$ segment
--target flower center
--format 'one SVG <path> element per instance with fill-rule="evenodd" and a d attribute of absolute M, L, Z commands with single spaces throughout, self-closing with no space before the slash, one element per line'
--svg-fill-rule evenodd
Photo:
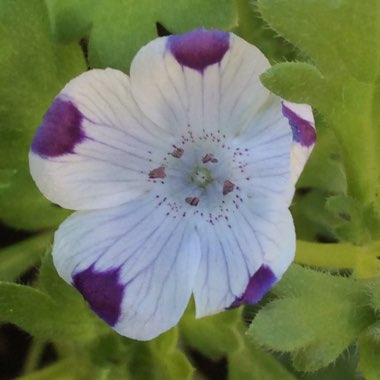
<path fill-rule="evenodd" d="M 166 208 L 166 215 L 175 218 L 193 215 L 213 225 L 218 222 L 223 222 L 231 229 L 230 219 L 235 212 L 241 208 L 245 198 L 244 190 L 245 184 L 251 181 L 251 176 L 245 171 L 248 165 L 250 153 L 248 148 L 236 145 L 234 140 L 229 141 L 226 136 L 219 131 L 207 133 L 196 134 L 190 129 L 179 140 L 170 145 L 162 159 L 157 154 L 157 159 L 153 159 L 153 154 L 149 151 L 151 166 L 145 173 L 149 182 L 155 183 L 154 190 L 157 201 L 157 206 Z"/>
<path fill-rule="evenodd" d="M 191 181 L 201 188 L 205 188 L 214 181 L 214 180 L 209 169 L 205 167 L 197 165 L 194 169 L 190 177 Z"/>

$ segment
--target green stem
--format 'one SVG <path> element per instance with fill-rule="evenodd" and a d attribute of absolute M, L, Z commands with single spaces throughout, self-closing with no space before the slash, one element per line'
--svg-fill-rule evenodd
<path fill-rule="evenodd" d="M 0 258 L 1 262 L 0 273 L 0 280 L 5 281 L 14 281 L 24 272 L 29 268 L 37 263 L 48 247 L 52 240 L 52 232 L 48 231 L 7 247 L 0 250 Z"/>
<path fill-rule="evenodd" d="M 32 342 L 29 350 L 27 356 L 24 366 L 23 374 L 25 375 L 30 373 L 34 371 L 38 366 L 41 356 L 45 347 L 45 342 L 41 341 L 35 338 Z"/>
<path fill-rule="evenodd" d="M 324 268 L 337 268 L 355 269 L 358 258 L 363 252 L 362 248 L 347 243 L 335 244 L 326 244 L 302 241 L 298 240 L 297 245 L 295 262 L 302 264 Z"/>
<path fill-rule="evenodd" d="M 331 115 L 327 119 L 335 131 L 336 136 L 342 147 L 343 159 L 346 171 L 349 195 L 361 202 L 363 205 L 378 201 L 376 195 L 379 185 L 379 161 L 380 157 L 379 153 L 378 144 L 379 139 L 378 132 L 377 118 L 374 119 L 372 110 L 374 97 L 374 90 L 375 86 L 359 82 L 351 78 L 344 83 L 340 83 L 337 87 L 337 99 L 341 98 L 341 105 L 336 107 L 333 113 L 331 109 L 326 110 L 325 115 Z"/>
<path fill-rule="evenodd" d="M 108 379 L 109 370 L 95 367 L 90 364 L 86 357 L 68 357 L 40 370 L 29 373 L 17 378 L 17 380 L 67 380 L 82 379 L 103 380 Z"/>
<path fill-rule="evenodd" d="M 326 244 L 302 241 L 297 241 L 297 246 L 295 262 L 301 264 L 319 267 L 329 269 L 349 269 L 353 270 L 353 277 L 360 279 L 364 279 L 376 277 L 380 277 L 380 260 L 377 258 L 380 257 L 380 242 L 375 242 L 368 246 L 361 247 L 346 243 L 334 244 Z"/>
<path fill-rule="evenodd" d="M 76 368 L 77 363 L 76 363 L 71 359 L 65 359 L 54 364 L 39 371 L 33 372 L 17 378 L 17 380 L 61 380 L 74 379 L 74 373 L 73 368 Z"/>

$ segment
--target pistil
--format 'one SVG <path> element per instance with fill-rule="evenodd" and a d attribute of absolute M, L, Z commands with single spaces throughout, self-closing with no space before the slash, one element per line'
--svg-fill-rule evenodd
<path fill-rule="evenodd" d="M 211 175 L 210 170 L 205 167 L 201 166 L 196 166 L 193 171 L 190 177 L 191 181 L 195 183 L 198 187 L 202 188 L 206 188 L 214 180 Z"/>

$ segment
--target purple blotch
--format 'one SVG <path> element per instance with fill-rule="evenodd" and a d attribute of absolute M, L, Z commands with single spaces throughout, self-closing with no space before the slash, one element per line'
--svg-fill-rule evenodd
<path fill-rule="evenodd" d="M 81 126 L 83 116 L 73 103 L 69 101 L 56 98 L 44 116 L 42 124 L 39 127 L 37 131 L 31 147 L 33 152 L 43 157 L 55 157 L 70 153 L 73 153 L 73 150 L 76 144 L 82 142 L 85 136 Z"/>
<path fill-rule="evenodd" d="M 209 31 L 201 28 L 181 35 L 173 35 L 168 37 L 168 47 L 178 62 L 182 65 L 196 70 L 202 73 L 207 66 L 220 62 L 228 49 L 229 49 L 229 33 L 218 30 L 211 30 Z"/>
<path fill-rule="evenodd" d="M 277 280 L 275 276 L 269 267 L 262 265 L 254 274 L 250 279 L 246 289 L 244 293 L 239 297 L 231 304 L 231 308 L 240 306 L 242 304 L 254 304 L 260 301 L 263 297 L 272 287 Z"/>
<path fill-rule="evenodd" d="M 282 111 L 283 115 L 287 118 L 292 129 L 293 136 L 293 140 L 301 144 L 302 146 L 309 147 L 315 144 L 316 138 L 316 133 L 315 129 L 309 121 L 305 120 L 289 108 L 282 104 Z"/>
<path fill-rule="evenodd" d="M 96 272 L 92 266 L 82 272 L 76 273 L 73 277 L 73 286 L 81 293 L 95 313 L 107 323 L 112 326 L 116 325 L 121 313 L 121 305 L 124 293 L 125 286 L 119 282 L 119 276 L 120 268 L 112 269 L 102 272 Z"/>

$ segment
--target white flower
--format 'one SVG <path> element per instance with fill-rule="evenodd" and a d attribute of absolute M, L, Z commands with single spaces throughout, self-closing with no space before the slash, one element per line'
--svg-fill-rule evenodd
<path fill-rule="evenodd" d="M 151 339 L 178 323 L 192 294 L 195 298 L 197 318 L 243 303 L 257 302 L 281 277 L 292 261 L 295 251 L 295 237 L 292 219 L 288 208 L 294 192 L 294 185 L 309 155 L 315 140 L 313 116 L 309 106 L 282 102 L 261 85 L 259 77 L 270 65 L 258 49 L 231 33 L 199 29 L 186 34 L 156 39 L 141 49 L 131 64 L 130 77 L 114 69 L 88 71 L 69 82 L 55 100 L 45 116 L 33 142 L 30 153 L 31 173 L 42 193 L 54 203 L 77 211 L 62 224 L 54 236 L 53 260 L 60 275 L 79 290 L 95 312 L 122 335 L 143 340 Z"/>

